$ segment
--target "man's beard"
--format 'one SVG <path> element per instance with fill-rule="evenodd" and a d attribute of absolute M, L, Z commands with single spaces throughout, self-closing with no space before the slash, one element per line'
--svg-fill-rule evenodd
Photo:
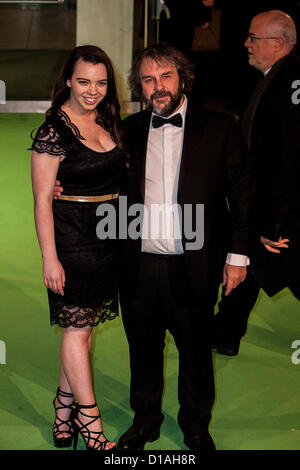
<path fill-rule="evenodd" d="M 167 91 L 157 91 L 151 95 L 150 99 L 147 103 L 149 108 L 150 107 L 153 111 L 154 113 L 162 117 L 167 117 L 171 115 L 176 109 L 179 105 L 182 97 L 183 96 L 183 92 L 182 88 L 179 88 L 176 93 L 177 94 L 172 94 L 171 92 Z M 159 98 L 165 97 L 165 96 L 169 96 L 170 100 L 168 104 L 163 107 L 156 107 L 154 103 L 153 104 L 154 99 Z"/>

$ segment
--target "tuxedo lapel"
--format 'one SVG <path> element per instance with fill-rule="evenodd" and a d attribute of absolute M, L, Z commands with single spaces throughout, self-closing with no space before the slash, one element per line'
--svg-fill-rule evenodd
<path fill-rule="evenodd" d="M 181 191 L 183 186 L 183 182 L 186 181 L 186 171 L 189 165 L 189 161 L 193 156 L 195 147 L 199 147 L 199 138 L 202 132 L 201 130 L 202 126 L 200 117 L 198 115 L 197 123 L 194 117 L 194 109 L 192 103 L 188 102 L 185 120 L 185 124 L 183 140 L 183 144 L 179 177 L 178 192 L 178 196 Z"/>

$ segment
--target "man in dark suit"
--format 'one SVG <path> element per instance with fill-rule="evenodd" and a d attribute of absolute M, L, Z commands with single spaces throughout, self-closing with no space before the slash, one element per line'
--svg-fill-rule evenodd
<path fill-rule="evenodd" d="M 141 236 L 137 236 L 131 228 L 137 226 L 134 219 L 129 221 L 129 238 L 122 240 L 121 259 L 121 285 L 120 298 L 124 325 L 129 343 L 131 372 L 131 406 L 134 412 L 133 425 L 119 438 L 118 449 L 143 449 L 145 444 L 158 438 L 163 417 L 161 404 L 164 384 L 163 363 L 166 329 L 173 335 L 179 354 L 178 398 L 179 404 L 178 423 L 184 435 L 184 442 L 192 450 L 214 450 L 215 446 L 208 430 L 214 398 L 214 377 L 208 331 L 222 276 L 227 295 L 244 279 L 251 232 L 251 210 L 254 194 L 253 178 L 248 151 L 237 125 L 231 116 L 200 108 L 192 103 L 187 97 L 192 88 L 193 76 L 190 62 L 174 47 L 159 44 L 146 49 L 136 56 L 130 77 L 132 88 L 142 94 L 150 109 L 130 116 L 124 122 L 124 137 L 128 150 L 130 165 L 127 192 L 129 208 L 143 207 Z"/>
<path fill-rule="evenodd" d="M 222 80 L 220 84 L 222 95 L 228 110 L 241 114 L 256 83 L 258 75 L 256 69 L 251 69 L 247 66 L 245 50 L 243 44 L 246 38 L 250 22 L 253 17 L 262 12 L 267 10 L 284 9 L 296 22 L 299 9 L 297 0 L 214 0 L 214 6 L 221 11 L 220 32 L 220 39 L 219 37 L 221 67 L 220 72 L 222 76 Z"/>
<path fill-rule="evenodd" d="M 254 306 L 261 286 L 271 296 L 285 287 L 290 287 L 296 297 L 300 298 L 300 142 L 299 132 L 300 126 L 300 62 L 295 52 L 296 38 L 296 27 L 291 17 L 280 11 L 273 10 L 261 13 L 253 18 L 245 45 L 248 50 L 250 64 L 264 74 L 253 93 L 241 121 L 241 125 L 252 154 L 257 184 L 256 209 L 256 235 L 253 245 L 250 268 L 246 281 L 227 297 L 223 294 L 218 313 L 215 317 L 213 344 L 218 352 L 229 355 L 238 354 L 241 337 L 245 334 L 249 315 Z"/>

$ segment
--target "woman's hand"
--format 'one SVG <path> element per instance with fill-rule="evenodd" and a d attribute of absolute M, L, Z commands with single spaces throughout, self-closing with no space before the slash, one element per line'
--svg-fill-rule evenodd
<path fill-rule="evenodd" d="M 47 288 L 51 289 L 56 294 L 64 295 L 64 291 L 63 289 L 65 285 L 65 273 L 63 268 L 61 264 L 57 258 L 51 259 L 53 258 L 44 260 L 43 273 L 44 278 L 44 282 Z"/>

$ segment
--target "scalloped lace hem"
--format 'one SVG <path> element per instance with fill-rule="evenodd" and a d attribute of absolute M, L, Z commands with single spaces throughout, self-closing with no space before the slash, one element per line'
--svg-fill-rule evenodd
<path fill-rule="evenodd" d="M 55 324 L 63 328 L 71 327 L 80 328 L 88 326 L 94 327 L 107 320 L 112 320 L 118 316 L 119 316 L 118 304 L 113 300 L 104 301 L 100 307 L 92 308 L 72 306 L 73 305 L 64 305 L 62 308 L 55 312 L 51 312 L 50 319 L 51 326 Z"/>

